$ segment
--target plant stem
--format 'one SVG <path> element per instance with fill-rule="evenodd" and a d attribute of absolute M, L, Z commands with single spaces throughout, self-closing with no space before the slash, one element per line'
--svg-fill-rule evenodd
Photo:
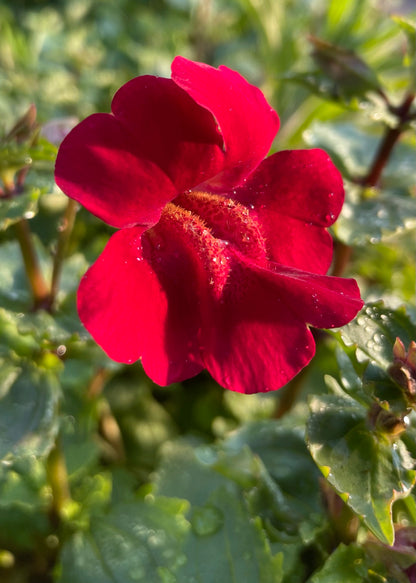
<path fill-rule="evenodd" d="M 50 514 L 51 520 L 55 527 L 59 524 L 64 507 L 71 499 L 66 465 L 62 449 L 60 437 L 58 436 L 56 440 L 55 445 L 51 451 L 47 460 L 47 471 L 48 481 L 52 491 L 52 502 L 50 510 Z"/>
<path fill-rule="evenodd" d="M 56 252 L 54 260 L 51 284 L 50 299 L 50 306 L 52 306 L 56 298 L 59 288 L 59 282 L 62 271 L 63 263 L 68 245 L 69 240 L 74 224 L 77 207 L 76 201 L 69 199 L 62 221 L 61 225 L 59 229 L 60 233 L 57 244 Z"/>
<path fill-rule="evenodd" d="M 383 171 L 388 162 L 394 148 L 404 130 L 404 126 L 408 120 L 408 115 L 415 96 L 410 92 L 405 98 L 400 106 L 395 109 L 394 112 L 398 119 L 398 125 L 394 128 L 389 128 L 388 127 L 376 153 L 372 164 L 366 176 L 360 180 L 360 184 L 364 187 L 376 187 Z M 335 248 L 333 267 L 331 273 L 333 276 L 341 276 L 345 269 L 352 253 L 352 248 L 338 241 Z"/>
<path fill-rule="evenodd" d="M 33 241 L 28 223 L 25 219 L 22 219 L 15 224 L 15 229 L 22 254 L 25 269 L 31 289 L 34 301 L 34 308 L 36 309 L 49 306 L 49 302 L 50 292 L 46 282 L 43 276 L 38 258 L 34 248 Z"/>
<path fill-rule="evenodd" d="M 335 241 L 335 248 L 333 264 L 332 268 L 331 275 L 339 277 L 345 270 L 347 266 L 351 256 L 352 252 L 352 247 L 347 245 L 340 241 Z"/>
<path fill-rule="evenodd" d="M 377 151 L 372 165 L 367 175 L 362 181 L 362 185 L 368 187 L 372 187 L 376 186 L 389 159 L 392 151 L 395 145 L 403 131 L 405 122 L 415 96 L 412 93 L 407 95 L 402 104 L 397 108 L 396 113 L 398 117 L 398 123 L 397 127 L 388 129 Z"/>

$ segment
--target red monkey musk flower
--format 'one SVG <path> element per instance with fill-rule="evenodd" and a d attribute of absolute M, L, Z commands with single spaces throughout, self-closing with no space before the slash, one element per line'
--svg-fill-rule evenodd
<path fill-rule="evenodd" d="M 111 358 L 128 364 L 141 358 L 144 369 L 156 383 L 164 385 L 190 378 L 206 368 L 222 386 L 235 391 L 250 393 L 277 389 L 295 376 L 312 358 L 316 346 L 308 325 L 323 328 L 342 326 L 354 317 L 362 305 L 356 281 L 325 276 L 332 258 L 332 240 L 326 228 L 333 223 L 341 210 L 344 195 L 341 177 L 325 152 L 318 150 L 282 151 L 265 159 L 280 122 L 260 91 L 234 71 L 222 66 L 218 69 L 177 56 L 172 64 L 172 79 L 144 76 L 131 80 L 116 93 L 112 103 L 112 114 L 93 114 L 72 130 L 61 145 L 56 164 L 56 181 L 63 191 L 110 225 L 119 229 L 110 239 L 100 257 L 82 279 L 77 296 L 81 321 Z"/>

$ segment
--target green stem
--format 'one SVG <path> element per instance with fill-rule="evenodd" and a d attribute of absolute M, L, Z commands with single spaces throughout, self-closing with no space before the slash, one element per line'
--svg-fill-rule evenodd
<path fill-rule="evenodd" d="M 59 524 L 64 508 L 71 500 L 66 464 L 62 449 L 60 437 L 58 436 L 56 440 L 55 445 L 51 451 L 47 460 L 47 472 L 48 480 L 52 493 L 52 502 L 50 510 L 50 515 L 52 523 L 56 526 Z"/>
<path fill-rule="evenodd" d="M 70 236 L 74 225 L 77 208 L 77 202 L 69 198 L 66 210 L 64 214 L 60 228 L 60 233 L 57 244 L 53 267 L 50 297 L 50 306 L 52 306 L 56 298 L 59 288 L 60 277 L 62 272 L 63 263 L 66 253 Z"/>
<path fill-rule="evenodd" d="M 40 265 L 33 243 L 32 237 L 28 223 L 25 219 L 22 219 L 14 225 L 20 247 L 27 276 L 32 293 L 35 309 L 47 307 L 49 304 L 50 291 L 43 276 Z"/>

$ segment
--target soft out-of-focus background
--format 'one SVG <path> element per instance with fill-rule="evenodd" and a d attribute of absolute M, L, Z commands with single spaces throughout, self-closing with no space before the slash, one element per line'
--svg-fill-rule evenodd
<path fill-rule="evenodd" d="M 115 2 L 104 0 L 4 1 L 0 2 L 0 113 L 2 121 L 23 112 L 29 102 L 36 103 L 40 122 L 59 116 L 76 116 L 81 118 L 95 111 L 108 111 L 113 93 L 131 77 L 142 74 L 170 75 L 170 62 L 178 54 L 215 65 L 224 64 L 239 71 L 255 84 L 260 85 L 279 113 L 283 123 L 281 143 L 301 142 L 301 129 L 322 105 L 300 86 L 285 82 L 285 78 L 312 70 L 310 35 L 358 52 L 377 72 L 389 86 L 397 88 L 403 80 L 398 78 L 397 59 L 400 43 L 395 25 L 387 18 L 388 14 L 405 12 L 412 4 L 398 0 L 381 1 L 317 0 L 121 0 Z M 337 115 L 336 108 L 327 108 L 326 117 Z"/>

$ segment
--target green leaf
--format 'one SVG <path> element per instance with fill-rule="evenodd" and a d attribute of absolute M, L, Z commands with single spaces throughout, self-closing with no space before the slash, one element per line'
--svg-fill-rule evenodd
<path fill-rule="evenodd" d="M 5 458 L 9 456 L 46 455 L 52 447 L 58 430 L 58 422 L 56 410 L 60 393 L 59 384 L 55 371 L 47 370 L 29 363 L 21 362 L 15 365 L 0 359 L 0 458 Z"/>
<path fill-rule="evenodd" d="M 416 58 L 416 25 L 410 19 L 398 16 L 392 16 L 393 20 L 395 21 L 405 34 L 407 39 L 407 50 L 405 56 L 404 63 L 409 69 L 410 74 L 411 78 L 411 86 L 408 90 L 412 89 L 415 90 L 416 86 L 415 60 Z"/>
<path fill-rule="evenodd" d="M 404 307 L 394 310 L 385 307 L 382 302 L 367 304 L 355 319 L 343 328 L 340 333 L 343 341 L 347 346 L 356 345 L 359 360 L 370 360 L 386 371 L 393 361 L 393 347 L 396 337 L 400 338 L 406 347 L 415 337 L 415 328 L 414 323 Z"/>
<path fill-rule="evenodd" d="M 184 549 L 187 560 L 178 570 L 177 580 L 185 583 L 195 581 L 202 583 L 218 582 L 279 583 L 283 580 L 281 567 L 283 555 L 271 556 L 270 549 L 259 518 L 251 517 L 242 499 L 231 488 L 221 487 L 214 492 L 204 506 L 193 508 L 191 514 L 192 531 L 188 536 Z"/>
<path fill-rule="evenodd" d="M 76 533 L 63 545 L 59 583 L 123 583 L 154 582 L 166 583 L 176 580 L 173 575 L 186 560 L 183 550 L 184 540 L 191 527 L 184 517 L 187 506 L 185 501 L 160 497 L 156 498 L 150 495 L 143 500 L 138 500 L 133 503 L 115 505 L 105 514 L 92 517 L 89 531 Z"/>
<path fill-rule="evenodd" d="M 17 459 L 2 461 L 0 468 L 0 548 L 14 548 L 23 549 L 30 552 L 42 537 L 46 537 L 50 530 L 50 523 L 46 511 L 50 503 L 50 493 L 46 483 L 45 470 L 42 459 L 29 455 Z"/>
<path fill-rule="evenodd" d="M 403 442 L 398 440 L 393 443 L 381 434 L 370 429 L 366 416 L 367 410 L 350 399 L 332 396 L 313 397 L 310 404 L 311 412 L 307 430 L 309 448 L 312 456 L 326 478 L 344 500 L 363 520 L 369 529 L 382 541 L 388 544 L 394 544 L 394 531 L 392 519 L 392 504 L 398 498 L 407 496 L 416 481 L 416 473 L 413 469 L 413 462 Z"/>
<path fill-rule="evenodd" d="M 388 582 L 385 578 L 378 575 L 374 570 L 375 565 L 366 555 L 363 549 L 357 545 L 348 545 L 340 544 L 336 549 L 329 557 L 322 568 L 309 579 L 307 583 L 377 583 Z"/>
<path fill-rule="evenodd" d="M 1 306 L 19 312 L 26 312 L 31 303 L 31 293 L 28 286 L 27 277 L 24 269 L 21 251 L 17 241 L 9 241 L 0 245 L 0 298 Z M 38 255 L 42 270 L 46 277 L 50 276 L 51 266 L 49 257 L 45 250 L 38 240 L 34 236 L 34 243 L 36 251 Z"/>
<path fill-rule="evenodd" d="M 225 443 L 226 451 L 235 453 L 248 446 L 252 452 L 260 458 L 268 472 L 284 494 L 285 504 L 289 506 L 293 518 L 307 518 L 313 513 L 321 512 L 320 495 L 318 484 L 318 473 L 305 444 L 303 427 L 288 427 L 274 420 L 267 420 L 245 425 L 231 435 Z"/>
<path fill-rule="evenodd" d="M 38 201 L 42 191 L 38 188 L 34 188 L 27 192 L 26 192 L 9 199 L 0 199 L 0 231 L 4 231 L 11 225 L 17 222 L 23 218 L 30 219 L 36 215 L 38 208 Z"/>
<path fill-rule="evenodd" d="M 353 95 L 361 95 L 369 91 L 381 91 L 381 86 L 374 71 L 353 51 L 334 45 L 314 37 L 309 38 L 314 48 L 312 55 L 315 60 L 326 74 L 334 83 L 338 92 L 344 93 L 348 96 Z"/>

